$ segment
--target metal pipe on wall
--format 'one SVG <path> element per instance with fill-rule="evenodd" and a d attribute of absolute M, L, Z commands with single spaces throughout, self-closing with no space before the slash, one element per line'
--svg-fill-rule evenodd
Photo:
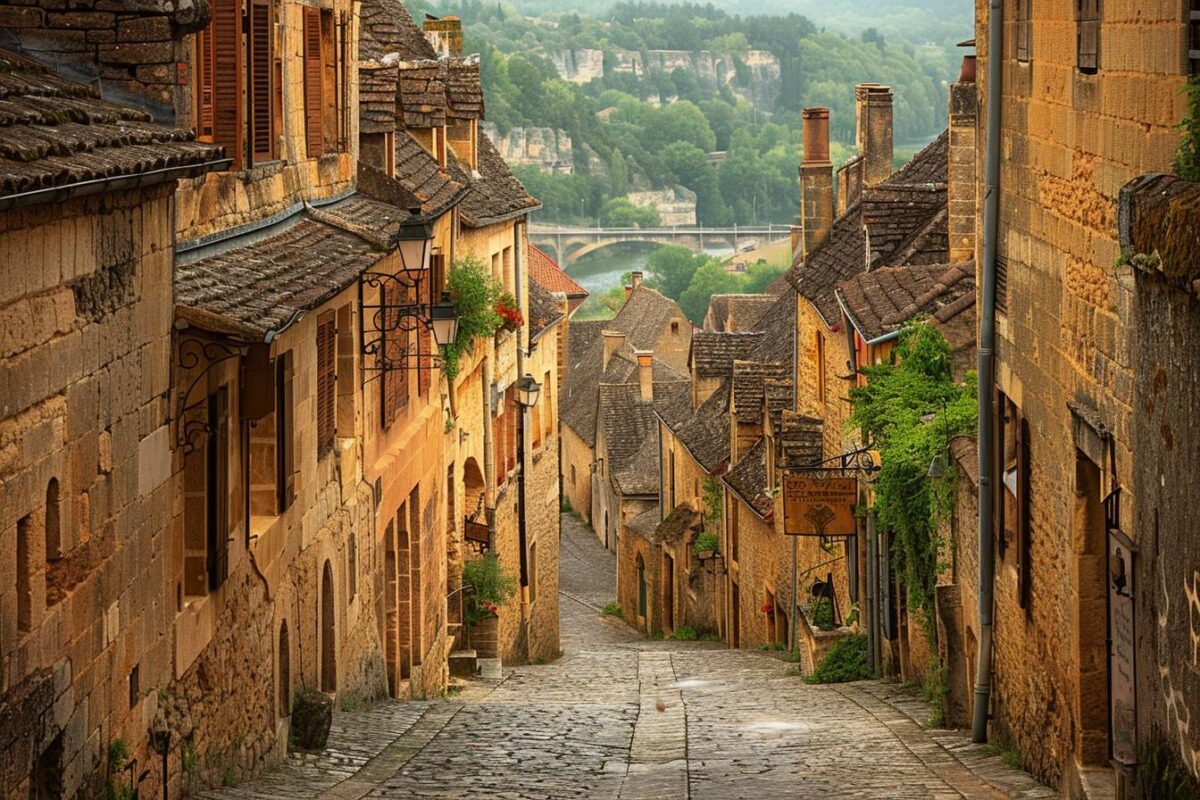
<path fill-rule="evenodd" d="M 1003 34 L 1002 0 L 989 0 L 987 70 L 987 133 L 985 171 L 981 309 L 977 371 L 978 385 L 979 526 L 978 531 L 979 553 L 978 606 L 980 635 L 974 695 L 972 742 L 987 742 L 991 683 L 991 656 L 993 625 L 994 556 L 992 543 L 993 511 L 992 491 L 995 441 L 992 424 L 994 371 L 996 267 L 998 236 Z"/>

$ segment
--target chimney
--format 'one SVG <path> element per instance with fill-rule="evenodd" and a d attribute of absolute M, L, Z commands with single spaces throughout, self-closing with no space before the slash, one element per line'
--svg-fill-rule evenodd
<path fill-rule="evenodd" d="M 644 273 L 641 271 L 633 271 L 631 274 L 631 290 L 635 290 L 641 286 L 643 282 Z"/>
<path fill-rule="evenodd" d="M 968 55 L 964 57 L 959 80 L 950 86 L 949 99 L 949 130 L 947 198 L 948 207 L 949 259 L 952 263 L 969 260 L 975 257 L 976 229 L 976 128 L 978 113 L 978 96 L 975 81 L 975 55 Z"/>
<path fill-rule="evenodd" d="M 868 187 L 877 185 L 885 181 L 892 173 L 893 153 L 893 96 L 890 88 L 876 83 L 866 83 L 856 86 L 856 143 L 862 158 L 862 186 Z"/>
<path fill-rule="evenodd" d="M 800 246 L 804 259 L 828 237 L 833 221 L 833 178 L 829 147 L 829 108 L 805 108 L 802 113 L 804 150 L 803 160 L 799 170 L 800 193 L 801 201 L 799 237 L 793 228 L 793 253 Z"/>
<path fill-rule="evenodd" d="M 424 22 L 424 34 L 439 57 L 461 57 L 463 48 L 463 34 L 461 18 L 450 16 L 439 18 L 427 15 Z"/>
<path fill-rule="evenodd" d="M 632 285 L 627 284 L 623 286 L 625 299 L 628 300 L 631 296 L 634 288 Z"/>
<path fill-rule="evenodd" d="M 653 401 L 653 351 L 635 351 L 637 361 L 638 379 L 640 391 L 640 400 L 647 403 Z"/>
<path fill-rule="evenodd" d="M 601 334 L 603 338 L 603 348 L 602 369 L 606 370 L 610 362 L 612 356 L 623 346 L 625 339 L 625 334 L 619 331 L 603 330 Z"/>

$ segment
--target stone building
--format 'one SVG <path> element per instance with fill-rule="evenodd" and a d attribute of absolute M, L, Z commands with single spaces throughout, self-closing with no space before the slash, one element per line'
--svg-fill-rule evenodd
<path fill-rule="evenodd" d="M 705 331 L 727 332 L 751 331 L 773 304 L 779 292 L 762 294 L 715 294 L 711 296 L 702 326 Z"/>
<path fill-rule="evenodd" d="M 0 595 L 0 758 L 0 797 L 100 796 L 108 743 L 120 738 L 147 764 L 152 758 L 147 733 L 158 698 L 145 693 L 173 682 L 175 602 L 172 458 L 172 249 L 175 182 L 228 166 L 217 147 L 196 142 L 184 129 L 155 122 L 143 103 L 119 104 L 103 97 L 96 86 L 71 81 L 30 55 L 0 50 L 0 77 L 6 95 L 0 161 L 0 321 L 0 560 L 6 565 Z M 51 48 L 61 32 L 47 26 L 41 9 L 5 9 L 10 23 L 25 19 L 39 44 Z M 121 15 L 120 25 L 171 30 L 172 20 L 161 12 Z M 80 62 L 94 51 L 72 32 L 61 38 L 79 47 Z M 109 14 L 109 35 L 119 23 Z"/>
<path fill-rule="evenodd" d="M 996 446 L 994 613 L 990 735 L 1015 746 L 1029 770 L 1070 797 L 1111 796 L 1114 789 L 1139 797 L 1136 762 L 1153 747 L 1197 775 L 1195 737 L 1185 722 L 1197 701 L 1171 654 L 1190 636 L 1186 624 L 1159 626 L 1185 608 L 1192 564 L 1173 515 L 1188 502 L 1164 462 L 1186 439 L 1156 415 L 1169 402 L 1173 420 L 1190 405 L 1191 375 L 1180 354 L 1190 328 L 1183 296 L 1152 273 L 1136 273 L 1118 235 L 1118 198 L 1123 186 L 1145 173 L 1169 171 L 1184 110 L 1182 87 L 1189 69 L 1187 13 L 1180 4 L 1102 4 L 1062 7 L 1019 4 L 1006 8 L 1001 54 L 987 51 L 987 4 L 976 4 L 982 77 L 989 58 L 1002 58 L 1003 86 L 980 85 L 981 110 L 990 90 L 1002 92 L 995 374 Z M 966 660 L 963 678 L 971 685 L 981 633 L 974 597 L 976 578 L 968 572 L 961 583 L 961 621 L 947 633 Z M 1110 652 L 1105 619 L 1129 618 L 1121 576 L 1133 581 L 1136 641 Z M 964 525 L 967 558 L 979 559 L 975 535 Z M 1179 364 L 1169 381 L 1153 377 L 1166 364 Z M 1136 691 L 1123 683 L 1136 662 Z M 1149 255 L 1154 245 L 1142 239 L 1135 249 Z"/>
<path fill-rule="evenodd" d="M 622 384 L 632 382 L 636 363 L 634 351 L 651 352 L 656 371 L 655 380 L 666 374 L 675 380 L 684 380 L 692 327 L 676 303 L 643 284 L 641 273 L 635 271 L 624 306 L 613 319 L 601 322 L 573 322 L 570 326 L 567 377 L 560 410 L 562 441 L 563 498 L 586 520 L 591 523 L 601 541 L 615 551 L 620 522 L 607 505 L 607 495 L 598 490 L 603 477 L 597 449 L 599 396 L 601 383 Z"/>
<path fill-rule="evenodd" d="M 483 495 L 483 471 L 471 474 L 464 461 L 492 463 L 492 415 L 477 381 L 470 406 L 458 390 L 482 364 L 507 359 L 502 380 L 536 372 L 544 387 L 519 436 L 511 424 L 496 451 L 521 502 L 488 543 L 520 570 L 522 593 L 509 609 L 508 658 L 555 657 L 557 641 L 557 459 L 551 424 L 557 404 L 557 328 L 567 301 L 525 288 L 523 217 L 536 205 L 477 131 L 483 111 L 477 61 L 453 51 L 455 26 L 432 19 L 428 39 L 396 1 L 366 2 L 360 31 L 357 3 L 139 3 L 127 10 L 8 8 L 0 80 L 9 85 L 8 148 L 0 152 L 6 285 L 0 418 L 3 498 L 0 537 L 15 589 L 0 597 L 0 716 L 29 723 L 5 727 L 0 797 L 101 795 L 107 755 L 119 740 L 146 770 L 135 789 L 152 794 L 186 789 L 238 780 L 284 757 L 295 699 L 314 691 L 348 704 L 381 696 L 426 697 L 443 691 L 459 628 L 447 599 L 460 569 L 467 494 Z M 495 275 L 534 325 L 476 345 L 474 367 L 450 382 L 441 370 L 428 320 L 458 253 L 489 259 Z M 426 227 L 431 237 L 427 270 L 399 242 Z M 91 83 L 73 83 L 38 62 L 52 52 L 55 69 Z M 524 470 L 510 456 L 527 441 Z"/>

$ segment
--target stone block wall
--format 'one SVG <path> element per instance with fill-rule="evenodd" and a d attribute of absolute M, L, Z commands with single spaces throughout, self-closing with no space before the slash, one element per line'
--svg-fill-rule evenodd
<path fill-rule="evenodd" d="M 594 460 L 594 451 L 568 426 L 560 424 L 561 448 L 562 480 L 563 496 L 573 510 L 589 523 L 593 522 L 592 515 L 593 500 L 592 495 L 592 478 L 591 465 Z"/>
<path fill-rule="evenodd" d="M 48 774 L 61 776 L 62 796 L 100 795 L 108 743 L 120 737 L 144 764 L 150 759 L 148 729 L 159 699 L 154 690 L 172 679 L 171 621 L 175 605 L 170 583 L 171 433 L 167 427 L 171 323 L 171 189 L 114 193 L 6 212 L 0 220 L 0 560 L 0 717 L 8 720 L 0 736 L 0 797 L 27 797 L 30 776 L 39 757 Z"/>
<path fill-rule="evenodd" d="M 1078 550 L 1082 523 L 1075 498 L 1077 451 L 1089 445 L 1075 421 L 1079 415 L 1101 425 L 1109 436 L 1098 466 L 1102 493 L 1122 487 L 1121 527 L 1131 531 L 1140 499 L 1135 497 L 1131 426 L 1134 415 L 1131 343 L 1138 335 L 1130 272 L 1117 267 L 1116 202 L 1120 187 L 1138 174 L 1169 169 L 1183 112 L 1183 18 L 1178 3 L 1119 3 L 1104 5 L 1099 75 L 1088 75 L 1075 68 L 1075 14 L 1071 6 L 1035 5 L 1031 64 L 1005 58 L 999 254 L 1007 260 L 1007 311 L 998 317 L 997 384 L 1023 412 L 1031 430 L 1031 486 L 1032 583 L 1030 607 L 1023 620 L 1005 621 L 1015 602 L 1013 566 L 997 563 L 996 725 L 1009 733 L 1034 775 L 1055 785 L 1070 784 L 1081 760 L 1083 733 L 1093 730 L 1091 698 L 1104 696 L 1105 680 L 1081 665 L 1077 637 L 1091 635 L 1079 619 L 1090 614 L 1079 599 L 1088 595 L 1085 552 Z M 980 76 L 987 75 L 986 3 L 977 3 Z M 979 109 L 984 112 L 988 86 L 982 82 Z"/>

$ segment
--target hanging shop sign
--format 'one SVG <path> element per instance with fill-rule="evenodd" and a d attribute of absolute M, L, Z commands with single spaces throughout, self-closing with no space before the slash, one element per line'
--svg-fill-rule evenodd
<path fill-rule="evenodd" d="M 783 476 L 784 531 L 787 535 L 832 537 L 855 536 L 857 531 L 854 510 L 858 497 L 858 482 L 856 477 L 790 474 Z"/>

